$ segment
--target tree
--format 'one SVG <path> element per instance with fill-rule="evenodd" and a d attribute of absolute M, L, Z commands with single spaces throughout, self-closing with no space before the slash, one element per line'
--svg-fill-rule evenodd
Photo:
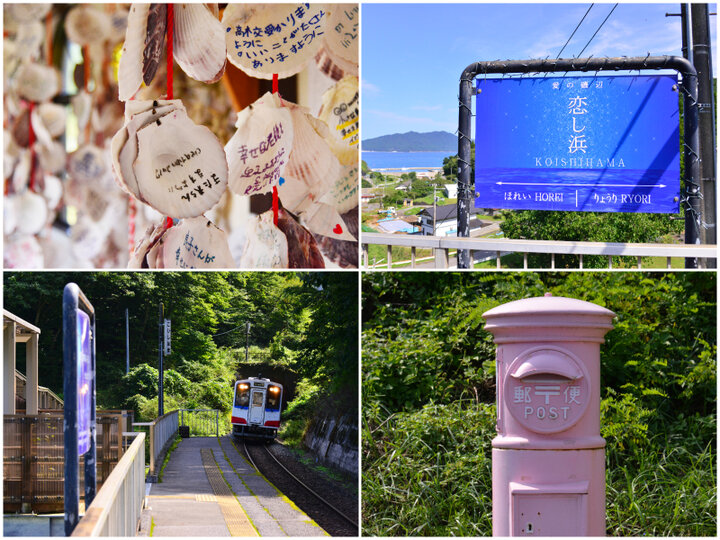
<path fill-rule="evenodd" d="M 451 182 L 457 183 L 458 165 L 458 156 L 457 154 L 450 156 L 443 159 L 443 174 Z M 475 142 L 471 140 L 471 157 L 470 161 L 471 167 L 470 177 L 472 182 L 474 182 L 475 172 Z"/>

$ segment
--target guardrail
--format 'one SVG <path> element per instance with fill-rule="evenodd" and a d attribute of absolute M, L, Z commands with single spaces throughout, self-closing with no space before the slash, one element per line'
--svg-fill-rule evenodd
<path fill-rule="evenodd" d="M 411 247 L 410 269 L 416 267 L 416 248 L 434 249 L 434 268 L 448 268 L 450 264 L 450 249 L 470 250 L 471 261 L 475 252 L 488 252 L 495 255 L 489 258 L 496 258 L 496 269 L 502 269 L 501 256 L 508 253 L 523 253 L 523 270 L 528 268 L 528 253 L 551 254 L 551 269 L 555 269 L 555 255 L 578 255 L 579 269 L 583 269 L 583 255 L 607 256 L 608 260 L 608 268 L 612 269 L 612 256 L 635 257 L 638 269 L 642 269 L 641 257 L 665 257 L 667 262 L 667 268 L 671 268 L 671 259 L 679 258 L 717 259 L 717 245 L 656 244 L 592 242 L 557 241 L 447 237 L 370 233 L 363 233 L 361 239 L 363 254 L 363 266 L 369 269 L 368 252 L 368 245 L 387 245 L 387 269 L 393 269 L 392 254 L 392 246 Z"/>
<path fill-rule="evenodd" d="M 180 409 L 181 417 L 180 426 L 188 426 L 188 436 L 201 436 L 203 437 L 212 436 L 219 437 L 219 410 L 215 409 Z"/>
<path fill-rule="evenodd" d="M 173 439 L 178 430 L 178 410 L 174 410 L 163 415 L 150 422 L 133 423 L 133 427 L 138 426 L 145 426 L 149 427 L 148 439 L 150 444 L 149 457 L 150 464 L 149 468 L 148 477 L 156 476 L 159 471 L 158 469 L 161 463 L 160 456 Z"/>
<path fill-rule="evenodd" d="M 145 493 L 145 481 L 144 477 L 145 461 L 144 447 L 145 443 L 145 433 L 138 433 L 133 442 L 105 482 L 73 531 L 72 536 L 135 536 L 137 529 L 143 505 Z"/>

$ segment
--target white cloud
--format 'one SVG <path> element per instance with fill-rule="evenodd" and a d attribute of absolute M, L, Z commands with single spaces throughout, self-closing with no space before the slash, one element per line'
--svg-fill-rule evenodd
<path fill-rule="evenodd" d="M 379 94 L 380 92 L 380 88 L 366 80 L 363 79 L 361 84 L 363 92 L 365 92 L 373 94 Z"/>

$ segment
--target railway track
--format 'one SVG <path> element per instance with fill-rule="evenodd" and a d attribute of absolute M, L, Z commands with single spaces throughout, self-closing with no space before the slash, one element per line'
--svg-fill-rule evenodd
<path fill-rule="evenodd" d="M 252 466 L 326 531 L 333 536 L 357 536 L 359 532 L 357 520 L 347 514 L 357 513 L 357 500 L 351 502 L 346 495 L 336 493 L 337 488 L 329 485 L 328 481 L 313 477 L 313 473 L 297 463 L 282 463 L 265 443 L 247 444 L 244 440 L 239 443 L 243 453 L 248 459 Z M 323 497 L 318 491 L 330 492 L 331 496 L 327 495 Z M 327 498 L 332 498 L 335 504 L 329 502 Z"/>

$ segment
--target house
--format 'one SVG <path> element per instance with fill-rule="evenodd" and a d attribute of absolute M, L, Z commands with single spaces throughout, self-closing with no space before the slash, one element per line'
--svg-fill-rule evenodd
<path fill-rule="evenodd" d="M 455 236 L 457 233 L 457 204 L 444 205 L 437 206 L 437 224 L 435 232 L 435 236 Z M 429 207 L 419 212 L 418 216 L 421 219 L 422 235 L 433 235 L 433 224 L 434 220 L 433 211 L 433 207 Z M 478 214 L 478 209 L 471 207 L 469 211 L 471 217 L 470 224 L 470 234 L 472 235 L 473 231 L 480 229 L 483 225 L 481 221 L 477 219 L 473 219 L 472 216 Z"/>
<path fill-rule="evenodd" d="M 447 198 L 457 198 L 457 184 L 452 183 L 450 184 L 444 184 L 444 191 L 446 195 Z"/>

